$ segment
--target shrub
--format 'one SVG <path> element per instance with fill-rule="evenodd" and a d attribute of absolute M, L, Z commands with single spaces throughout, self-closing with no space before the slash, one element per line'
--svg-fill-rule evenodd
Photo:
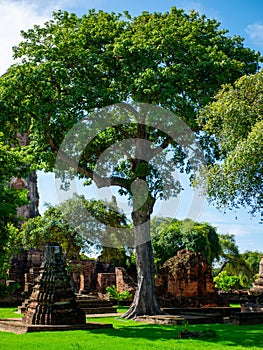
<path fill-rule="evenodd" d="M 109 285 L 106 289 L 106 291 L 109 293 L 110 299 L 117 301 L 118 306 L 119 304 L 119 302 L 125 300 L 129 299 L 132 295 L 128 290 L 120 292 L 117 289 L 115 285 L 111 287 Z"/>

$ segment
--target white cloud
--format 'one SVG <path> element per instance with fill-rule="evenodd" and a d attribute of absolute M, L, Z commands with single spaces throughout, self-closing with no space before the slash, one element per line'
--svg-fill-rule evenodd
<path fill-rule="evenodd" d="M 6 70 L 13 62 L 12 56 L 13 54 L 12 47 L 18 44 L 21 40 L 20 31 L 22 30 L 26 30 L 33 27 L 34 24 L 40 24 L 51 18 L 52 11 L 56 9 L 49 1 L 44 8 L 40 1 L 33 2 L 28 0 L 26 1 L 4 0 L 0 0 L 1 9 L 0 14 L 0 45 L 1 49 L 0 62 L 0 74 L 3 74 Z"/>
<path fill-rule="evenodd" d="M 51 19 L 53 11 L 60 9 L 72 12 L 86 12 L 88 7 L 95 7 L 93 5 L 104 4 L 104 1 L 98 0 L 79 0 L 75 2 L 71 0 L 0 0 L 1 11 L 0 12 L 0 45 L 1 49 L 0 62 L 0 75 L 4 73 L 9 66 L 14 63 L 12 56 L 13 56 L 12 47 L 18 44 L 23 39 L 20 35 L 21 30 L 26 30 L 33 27 L 35 24 L 39 25 Z"/>
<path fill-rule="evenodd" d="M 251 41 L 254 44 L 263 48 L 263 24 L 261 23 L 252 23 L 254 24 L 249 24 L 246 28 L 246 32 L 248 35 Z"/>

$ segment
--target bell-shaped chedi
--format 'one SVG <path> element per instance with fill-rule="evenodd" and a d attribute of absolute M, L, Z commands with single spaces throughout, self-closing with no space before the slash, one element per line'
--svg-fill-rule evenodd
<path fill-rule="evenodd" d="M 259 274 L 257 279 L 250 290 L 251 293 L 254 294 L 262 294 L 262 300 L 263 298 L 263 257 L 262 255 L 259 265 Z"/>
<path fill-rule="evenodd" d="M 67 271 L 65 261 L 62 252 L 61 246 L 56 243 L 54 243 L 45 247 L 45 256 L 44 261 L 41 266 L 40 274 L 33 289 L 28 306 L 23 317 L 22 322 L 26 324 L 37 325 L 63 325 L 86 324 L 85 313 L 77 307 L 75 296 L 72 287 L 71 279 Z"/>
<path fill-rule="evenodd" d="M 259 265 L 259 274 L 257 280 L 253 283 L 252 287 L 249 291 L 249 295 L 247 296 L 247 300 L 240 302 L 241 306 L 241 311 L 244 312 L 263 312 L 263 257 L 262 255 Z"/>

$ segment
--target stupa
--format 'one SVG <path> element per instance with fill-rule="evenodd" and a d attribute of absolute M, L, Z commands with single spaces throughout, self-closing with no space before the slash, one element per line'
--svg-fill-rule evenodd
<path fill-rule="evenodd" d="M 54 243 L 45 247 L 45 257 L 40 270 L 40 274 L 36 281 L 28 304 L 22 322 L 28 324 L 51 325 L 62 325 L 84 324 L 86 323 L 84 311 L 78 308 L 76 302 L 75 295 L 72 288 L 71 279 L 66 269 L 66 264 L 63 255 L 61 246 L 56 243 Z"/>
<path fill-rule="evenodd" d="M 249 291 L 249 293 L 247 301 L 243 302 L 241 302 L 241 311 L 244 312 L 263 312 L 263 257 L 262 255 L 259 265 L 259 274 L 257 279 L 253 284 Z"/>
<path fill-rule="evenodd" d="M 56 243 L 46 246 L 44 260 L 41 266 L 39 278 L 37 278 L 24 315 L 22 319 L 12 318 L 4 319 L 0 319 L 0 330 L 19 333 L 46 331 L 75 330 L 81 330 L 104 328 L 113 328 L 112 324 L 93 323 L 91 322 L 86 323 L 85 312 L 77 306 L 75 295 L 72 288 L 71 279 L 67 271 L 66 264 L 62 252 L 61 246 Z"/>

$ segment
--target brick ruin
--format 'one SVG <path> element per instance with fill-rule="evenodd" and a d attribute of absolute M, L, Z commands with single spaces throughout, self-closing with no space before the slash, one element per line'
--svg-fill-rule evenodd
<path fill-rule="evenodd" d="M 43 260 L 43 252 L 38 250 L 30 249 L 32 250 L 25 250 L 21 249 L 20 254 L 11 256 L 9 269 L 8 274 L 7 284 L 11 284 L 16 282 L 19 283 L 20 287 L 19 291 L 26 294 L 31 293 L 36 277 L 38 277 L 40 270 L 41 264 Z"/>
<path fill-rule="evenodd" d="M 11 186 L 17 189 L 27 189 L 28 191 L 28 198 L 30 202 L 29 204 L 21 207 L 17 208 L 17 212 L 18 216 L 23 218 L 27 220 L 31 218 L 37 217 L 39 214 L 38 208 L 39 204 L 39 198 L 37 184 L 37 175 L 35 171 L 33 171 L 25 178 L 13 178 L 11 181 Z"/>
<path fill-rule="evenodd" d="M 161 306 L 168 307 L 172 306 L 181 307 L 200 307 L 223 306 L 225 303 L 217 294 L 214 286 L 211 268 L 206 259 L 202 254 L 185 250 L 177 251 L 177 255 L 166 262 L 155 280 L 156 292 L 160 300 Z"/>
<path fill-rule="evenodd" d="M 71 260 L 69 263 L 69 269 L 71 273 L 75 293 L 80 294 L 86 294 L 94 292 L 102 294 L 106 294 L 106 287 L 115 285 L 119 291 L 128 290 L 133 294 L 135 290 L 136 284 L 133 278 L 128 275 L 124 268 L 118 267 L 114 267 L 108 264 L 103 263 L 98 260 Z M 39 275 L 44 256 L 42 251 L 32 249 L 30 250 L 24 250 L 22 248 L 20 254 L 11 256 L 10 265 L 8 272 L 8 277 L 7 284 L 18 282 L 20 286 L 19 292 L 25 295 L 31 294 L 36 279 Z"/>
<path fill-rule="evenodd" d="M 199 253 L 194 253 L 183 250 L 178 252 L 176 256 L 168 260 L 164 265 L 157 277 L 155 282 L 156 292 L 161 306 L 166 307 L 174 306 L 183 307 L 220 306 L 226 305 L 215 290 L 210 266 L 205 258 Z M 115 267 L 105 264 L 98 260 L 74 260 L 69 262 L 75 293 L 85 295 L 91 293 L 103 296 L 106 292 L 106 287 L 116 285 L 118 291 L 129 290 L 133 295 L 136 288 L 136 278 L 130 276 L 123 267 Z M 25 295 L 31 294 L 33 288 L 35 279 L 39 275 L 41 264 L 43 260 L 43 253 L 39 251 L 33 250 L 26 251 L 22 250 L 20 255 L 12 257 L 8 276 L 9 280 L 16 281 L 21 285 L 20 291 Z"/>

